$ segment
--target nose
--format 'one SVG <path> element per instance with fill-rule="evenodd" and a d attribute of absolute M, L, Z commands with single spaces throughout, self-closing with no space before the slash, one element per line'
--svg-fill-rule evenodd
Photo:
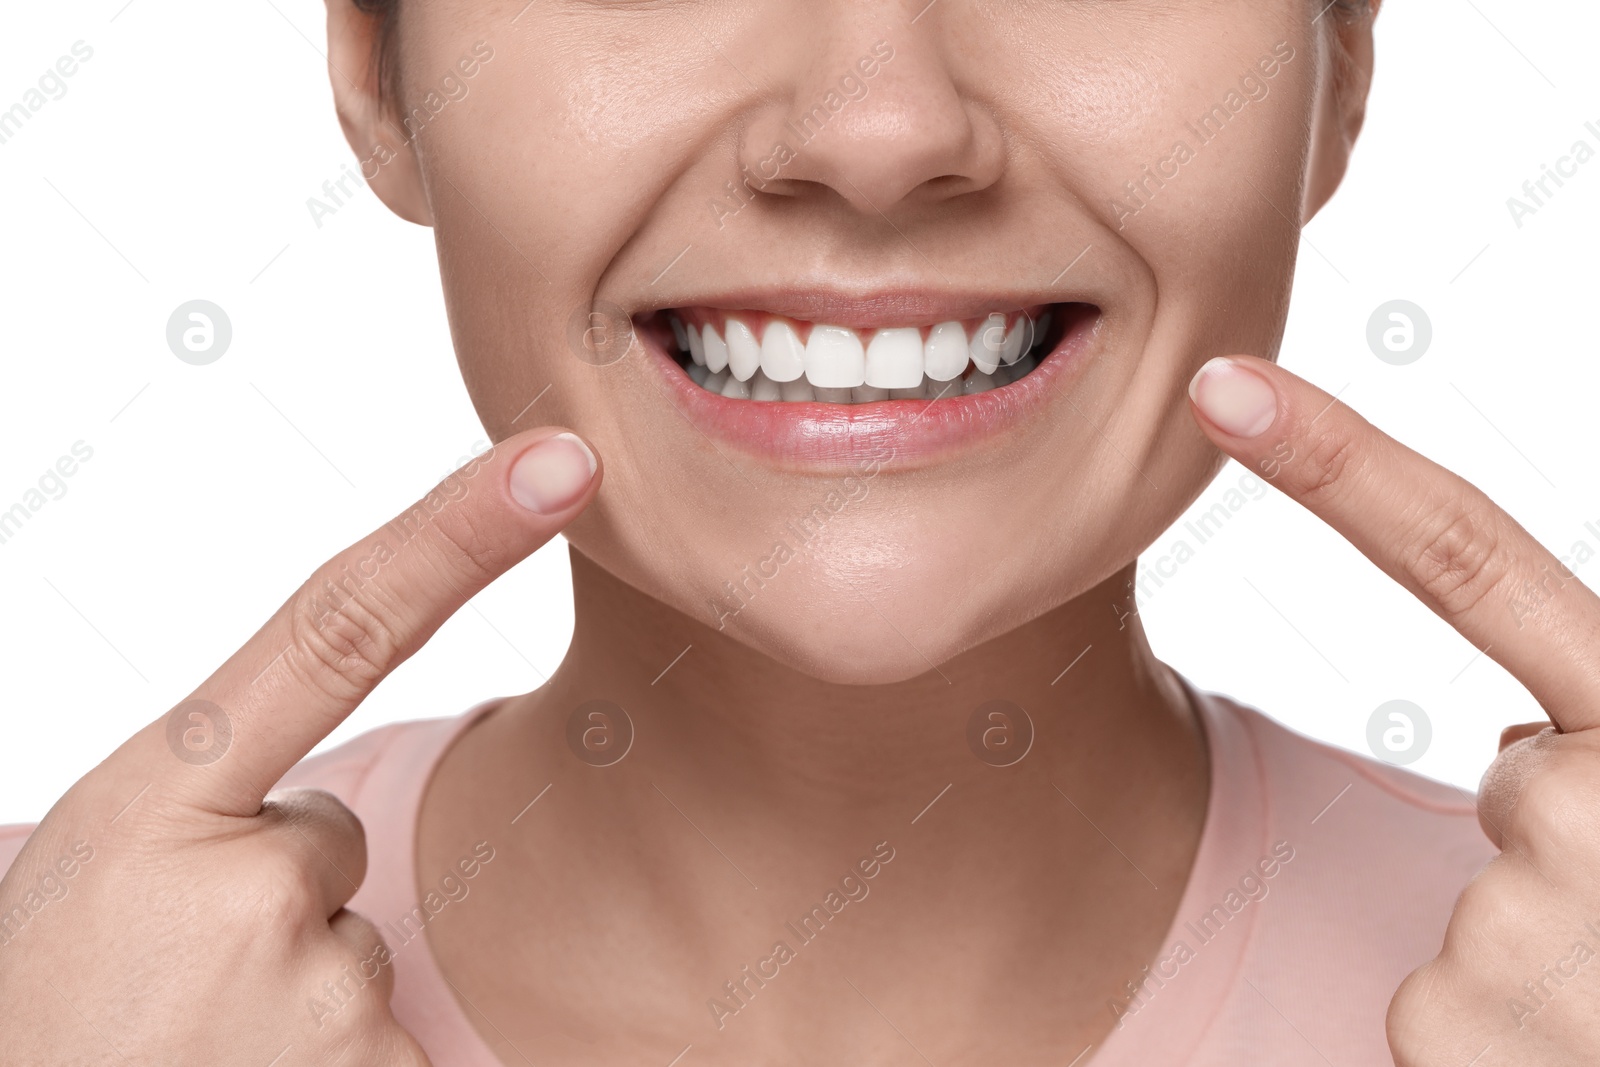
<path fill-rule="evenodd" d="M 985 189 L 997 181 L 1005 166 L 1004 144 L 993 114 L 962 90 L 942 50 L 946 47 L 933 17 L 908 24 L 904 15 L 885 25 L 868 14 L 879 5 L 850 0 L 824 3 L 808 0 L 821 45 L 797 48 L 790 37 L 775 67 L 792 71 L 782 83 L 791 89 L 748 126 L 741 147 L 741 163 L 761 179 L 760 192 L 783 196 L 816 196 L 828 190 L 857 212 L 876 217 L 915 205 L 925 206 Z"/>

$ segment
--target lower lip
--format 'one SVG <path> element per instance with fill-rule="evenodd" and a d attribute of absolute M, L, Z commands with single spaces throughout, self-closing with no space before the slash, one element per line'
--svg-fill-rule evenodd
<path fill-rule="evenodd" d="M 981 393 L 934 400 L 885 400 L 851 405 L 788 401 L 755 401 L 722 397 L 697 385 L 649 331 L 634 329 L 654 374 L 659 374 L 676 409 L 706 434 L 748 455 L 786 468 L 829 470 L 892 457 L 897 466 L 926 465 L 947 459 L 982 442 L 996 439 L 1038 417 L 1047 407 L 1051 392 L 1066 385 L 1085 361 L 1100 318 L 1092 312 L 1074 321 L 1055 347 L 1029 374 L 1007 385 Z"/>

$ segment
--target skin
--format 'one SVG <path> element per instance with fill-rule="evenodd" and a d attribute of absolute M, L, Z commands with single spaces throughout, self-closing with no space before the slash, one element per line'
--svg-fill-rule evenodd
<path fill-rule="evenodd" d="M 1105 1003 L 1158 949 L 1194 857 L 1208 786 L 1204 752 L 1186 700 L 1128 612 L 1133 559 L 1204 487 L 1221 462 L 1186 414 L 1189 375 L 1216 351 L 1276 352 L 1285 316 L 1298 228 L 1333 193 L 1360 125 L 1371 58 L 1370 23 L 1339 21 L 1301 3 L 939 5 L 913 25 L 903 3 L 639 5 L 622 9 L 518 2 L 400 5 L 395 101 L 416 101 L 478 39 L 498 49 L 463 102 L 396 155 L 373 185 L 400 215 L 434 227 L 458 355 L 478 412 L 499 438 L 535 396 L 537 416 L 577 427 L 613 460 L 607 489 L 570 529 L 578 626 L 557 676 L 473 729 L 447 756 L 427 791 L 419 837 L 420 871 L 442 870 L 552 782 L 545 812 L 503 842 L 504 876 L 478 889 L 484 902 L 431 929 L 431 945 L 486 1037 L 555 1063 L 622 1063 L 672 1055 L 690 1040 L 706 1061 L 892 1059 L 908 1052 L 840 977 L 889 996 L 880 1006 L 937 1062 L 1032 1061 L 1100 1042 L 1113 1022 Z M 823 543 L 719 632 L 706 601 L 840 477 L 717 449 L 670 406 L 637 357 L 601 366 L 571 356 L 567 324 L 593 305 L 636 313 L 758 283 L 825 286 L 854 299 L 884 288 L 1025 291 L 1035 300 L 1091 299 L 1102 311 L 1100 344 L 1079 382 L 1036 423 L 935 465 L 890 460 L 862 500 L 833 518 Z M 866 848 L 890 837 L 906 875 L 892 907 L 863 908 L 827 963 L 784 973 L 784 994 L 716 1030 L 706 1000 Z M 718 227 L 706 203 L 880 39 L 895 57 L 757 201 Z M 573 708 L 598 696 L 628 708 L 639 743 L 603 775 L 570 759 L 562 733 Z M 1005 776 L 972 759 L 964 727 L 977 705 L 1011 699 L 1036 717 L 1037 747 Z M 1184 129 L 1280 44 L 1293 52 L 1225 137 L 1204 147 Z M 335 98 L 358 155 L 395 138 L 374 81 L 334 76 Z M 1111 199 L 1183 137 L 1198 154 L 1132 218 L 1118 217 Z M 337 2 L 330 6 L 331 59 L 344 72 L 368 69 L 373 23 Z M 937 833 L 911 837 L 907 820 L 951 782 Z M 924 934 L 968 927 L 976 901 L 1002 902 L 977 939 Z M 763 891 L 723 864 L 671 805 L 681 808 Z M 939 977 L 888 993 L 896 973 Z"/>
<path fill-rule="evenodd" d="M 573 357 L 567 333 L 574 316 L 607 304 L 631 314 L 746 284 L 819 285 L 851 298 L 898 286 L 980 293 L 1026 287 L 1044 299 L 1092 298 L 1103 310 L 1101 346 L 1079 386 L 1037 426 L 928 469 L 893 462 L 861 507 L 846 509 L 798 580 L 773 583 L 731 629 L 740 644 L 827 683 L 898 684 L 1077 598 L 1122 570 L 1196 495 L 1219 465 L 1183 412 L 1188 375 L 1217 351 L 1277 352 L 1298 236 L 1284 215 L 1308 217 L 1334 188 L 1359 122 L 1366 75 L 1336 71 L 1370 53 L 1366 35 L 1296 2 L 1173 4 L 951 6 L 911 26 L 899 3 L 834 3 L 820 38 L 815 4 L 610 6 L 502 1 L 400 6 L 397 95 L 381 110 L 374 79 L 332 78 L 345 130 L 360 157 L 393 145 L 373 187 L 401 215 L 434 226 L 452 328 L 467 387 L 495 440 L 535 419 L 579 427 L 605 455 L 629 454 L 605 496 L 567 533 L 577 551 L 630 586 L 698 621 L 715 623 L 706 602 L 812 500 L 839 480 L 715 450 L 663 400 L 638 357 L 599 367 Z M 867 92 L 800 153 L 768 195 L 717 227 L 708 205 L 743 163 L 757 166 L 794 111 L 806 109 L 881 39 L 896 49 Z M 1281 41 L 1295 53 L 1224 141 L 1200 147 L 1182 124 L 1212 106 Z M 454 103 L 407 145 L 396 145 L 401 101 L 421 101 L 479 40 L 497 50 Z M 1197 157 L 1120 231 L 1110 200 L 1183 137 L 1195 142 Z M 337 3 L 330 8 L 330 58 L 346 74 L 370 65 L 372 23 Z M 952 604 L 949 575 L 971 576 Z"/>
<path fill-rule="evenodd" d="M 25 951 L 0 953 L 0 998 L 30 1023 L 0 1032 L 3 1062 L 200 1062 L 378 1064 L 426 1062 L 387 1010 L 389 971 L 325 1028 L 310 1028 L 304 994 L 381 944 L 371 925 L 344 909 L 366 867 L 360 825 L 327 793 L 267 790 L 472 594 L 562 529 L 571 543 L 577 620 L 570 653 L 546 686 L 506 701 L 450 750 L 428 787 L 418 834 L 418 890 L 494 829 L 496 873 L 428 929 L 432 952 L 506 1062 L 637 1064 L 694 1043 L 697 1063 L 921 1062 L 882 1019 L 891 1017 L 933 1063 L 1050 1062 L 1102 1040 L 1113 1023 L 1103 1003 L 1155 953 L 1192 864 L 1209 785 L 1205 752 L 1182 688 L 1147 646 L 1127 596 L 1135 556 L 1200 492 L 1226 453 L 1260 471 L 1286 448 L 1301 459 L 1273 478 L 1525 681 L 1568 732 L 1512 744 L 1487 778 L 1483 818 L 1508 851 L 1468 888 L 1440 954 L 1396 995 L 1389 1030 L 1401 1064 L 1466 1063 L 1487 1042 L 1534 1063 L 1580 1062 L 1598 1043 L 1576 991 L 1529 1046 L 1501 1017 L 1507 974 L 1534 973 L 1596 894 L 1589 728 L 1597 723 L 1596 600 L 1573 579 L 1525 631 L 1492 601 L 1551 559 L 1482 496 L 1268 361 L 1249 364 L 1275 391 L 1275 422 L 1251 439 L 1229 435 L 1185 396 L 1193 372 L 1219 351 L 1277 355 L 1299 229 L 1335 190 L 1361 122 L 1372 59 L 1369 22 L 1325 18 L 1297 1 L 985 6 L 945 1 L 921 14 L 890 3 L 640 4 L 441 0 L 403 8 L 392 95 L 380 94 L 371 14 L 329 0 L 329 53 L 339 117 L 378 194 L 402 217 L 434 227 L 458 359 L 495 448 L 467 468 L 432 522 L 331 616 L 313 606 L 322 581 L 370 554 L 382 530 L 332 560 L 193 696 L 224 708 L 234 731 L 226 759 L 200 766 L 172 758 L 165 717 L 142 730 L 55 805 L 0 885 L 8 894 L 36 883 L 76 840 L 93 840 L 107 862 L 31 925 Z M 599 307 L 631 315 L 750 282 L 827 286 L 847 300 L 886 287 L 1021 291 L 1097 303 L 1103 316 L 1093 358 L 1043 417 L 942 463 L 890 462 L 805 561 L 719 631 L 704 601 L 839 476 L 715 449 L 665 403 L 638 358 L 576 359 L 568 326 Z M 716 1031 L 704 1000 L 879 840 L 895 848 L 843 937 L 782 972 L 783 989 Z M 706 201 L 879 39 L 896 57 L 773 187 L 718 230 Z M 1244 114 L 1129 219 L 1111 200 L 1279 42 L 1295 52 Z M 563 425 L 612 463 L 562 506 L 534 515 L 511 496 L 512 466 Z M 598 697 L 627 707 L 637 735 L 626 759 L 603 769 L 576 762 L 564 737 L 573 708 Z M 973 708 L 997 698 L 1028 707 L 1036 733 L 1025 760 L 1002 770 L 977 761 L 964 740 Z M 422 98 L 480 40 L 494 47 L 463 97 L 404 141 L 395 104 Z M 512 836 L 502 820 L 552 788 Z"/>

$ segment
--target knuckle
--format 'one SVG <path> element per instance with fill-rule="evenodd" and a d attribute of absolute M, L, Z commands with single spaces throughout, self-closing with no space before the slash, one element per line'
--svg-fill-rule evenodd
<path fill-rule="evenodd" d="M 1431 1046 L 1436 1004 L 1435 991 L 1439 981 L 1439 969 L 1436 962 L 1429 962 L 1411 972 L 1401 983 L 1390 1002 L 1385 1020 L 1386 1036 L 1397 1067 L 1419 1067 L 1424 1063 L 1423 1054 Z"/>
<path fill-rule="evenodd" d="M 306 786 L 272 791 L 263 802 L 261 816 L 275 823 L 282 831 L 289 850 L 300 854 L 309 862 L 331 863 L 330 854 L 338 856 L 340 870 L 348 872 L 351 864 L 355 869 L 345 875 L 358 882 L 364 877 L 367 860 L 367 844 L 364 826 L 358 816 L 334 795 L 323 790 Z"/>
<path fill-rule="evenodd" d="M 1507 814 L 1507 836 L 1534 855 L 1557 855 L 1596 850 L 1600 845 L 1600 832 L 1593 824 L 1592 813 L 1596 790 L 1588 775 L 1570 760 L 1553 757 L 1523 783 Z"/>
<path fill-rule="evenodd" d="M 353 810 L 334 794 L 324 789 L 308 786 L 290 786 L 272 790 L 263 801 L 263 812 L 275 811 L 281 814 L 287 822 L 298 828 L 312 827 L 332 834 L 345 841 L 365 841 L 364 825 Z"/>
<path fill-rule="evenodd" d="M 388 1027 L 381 1040 L 384 1048 L 381 1058 L 372 1060 L 373 1067 L 430 1067 L 430 1062 L 420 1045 L 411 1035 L 396 1024 Z"/>
<path fill-rule="evenodd" d="M 276 849 L 267 849 L 244 871 L 246 888 L 240 899 L 246 917 L 266 930 L 299 934 L 312 924 L 323 921 L 320 880 L 298 856 Z"/>
<path fill-rule="evenodd" d="M 442 557 L 448 566 L 451 579 L 463 582 L 475 588 L 486 584 L 497 576 L 503 568 L 496 562 L 503 557 L 502 544 L 466 508 L 450 508 L 440 514 L 437 520 L 426 527 L 433 542 L 435 558 Z"/>
<path fill-rule="evenodd" d="M 359 913 L 342 908 L 336 915 L 333 921 L 338 936 L 360 960 L 374 959 L 374 964 L 386 962 L 389 952 L 386 941 L 374 923 Z"/>
<path fill-rule="evenodd" d="M 1501 585 L 1511 572 L 1511 561 L 1504 547 L 1500 526 L 1487 502 L 1463 495 L 1429 511 L 1414 527 L 1414 532 L 1400 552 L 1401 565 L 1418 587 L 1449 618 L 1458 618 L 1473 612 L 1495 588 Z"/>
<path fill-rule="evenodd" d="M 307 684 L 335 699 L 348 700 L 364 693 L 403 659 L 402 629 L 397 612 L 374 593 L 373 583 L 354 581 L 343 575 L 338 580 L 320 575 L 301 588 L 291 605 L 289 650 L 284 657 Z"/>
<path fill-rule="evenodd" d="M 1412 971 L 1399 986 L 1391 1000 L 1385 1018 L 1385 1033 L 1396 1067 L 1460 1067 L 1481 1052 L 1482 1044 L 1477 1038 L 1485 1005 L 1498 1003 L 1495 993 L 1498 983 L 1477 981 L 1443 954 Z"/>
<path fill-rule="evenodd" d="M 412 1038 L 396 1022 L 388 1002 L 388 993 L 355 986 L 345 975 L 342 983 L 327 979 L 314 1003 L 319 1016 L 316 1023 L 319 1044 L 318 1063 L 337 1067 L 406 1067 L 427 1062 Z"/>
<path fill-rule="evenodd" d="M 1289 468 L 1296 471 L 1295 488 L 1298 496 L 1313 504 L 1336 494 L 1349 484 L 1362 464 L 1362 453 L 1357 447 L 1356 435 L 1347 428 L 1331 425 L 1320 432 L 1308 442 L 1304 464 Z"/>
<path fill-rule="evenodd" d="M 1538 775 L 1539 771 L 1557 757 L 1563 736 L 1555 733 L 1553 729 L 1508 746 L 1492 761 L 1480 780 L 1477 796 L 1477 806 L 1481 820 L 1492 823 L 1498 832 L 1502 832 L 1509 813 L 1528 782 Z"/>
<path fill-rule="evenodd" d="M 1440 958 L 1459 961 L 1499 958 L 1499 947 L 1514 942 L 1521 919 L 1518 901 L 1507 889 L 1506 860 L 1501 856 L 1484 868 L 1459 894 L 1446 928 Z M 1435 973 L 1440 969 L 1435 960 Z"/>

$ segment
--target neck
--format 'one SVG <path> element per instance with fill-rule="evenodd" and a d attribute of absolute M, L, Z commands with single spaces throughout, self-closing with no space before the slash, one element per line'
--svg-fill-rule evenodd
<path fill-rule="evenodd" d="M 653 767 L 681 769 L 681 777 L 771 812 L 805 810 L 812 819 L 833 811 L 858 824 L 865 813 L 881 811 L 891 821 L 933 781 L 966 780 L 1007 760 L 1006 744 L 1025 743 L 1031 720 L 1033 745 L 1013 768 L 1039 763 L 1089 792 L 1114 796 L 1141 779 L 1190 770 L 1203 759 L 1185 693 L 1151 651 L 1137 615 L 1118 610 L 1132 566 L 1077 599 L 909 680 L 881 685 L 838 685 L 792 670 L 627 585 L 574 550 L 572 564 L 577 610 L 572 645 L 557 674 L 529 699 L 543 709 L 562 710 L 599 697 L 625 708 Z M 971 720 L 984 705 L 1014 721 L 986 718 L 987 739 L 976 742 L 992 765 L 986 768 L 968 740 Z"/>
<path fill-rule="evenodd" d="M 875 952 L 942 976 L 974 1029 L 990 1029 L 1020 1004 L 1052 1021 L 1043 1041 L 1096 1040 L 1114 1020 L 1105 1006 L 1157 951 L 1183 891 L 1203 820 L 1208 777 L 1203 739 L 1182 686 L 1150 650 L 1136 615 L 1120 613 L 1132 566 L 1083 596 L 913 679 L 882 685 L 835 685 L 794 671 L 617 580 L 574 550 L 575 631 L 567 657 L 547 685 L 506 705 L 456 745 L 431 786 L 422 835 L 445 837 L 451 824 L 485 826 L 487 811 L 516 810 L 550 784 L 541 814 L 517 826 L 502 873 L 530 870 L 518 903 L 534 921 L 593 931 L 596 940 L 650 944 L 653 961 L 701 960 L 703 973 L 666 975 L 688 990 L 694 1011 L 745 963 L 804 933 L 788 927 L 877 847 L 894 855 L 867 889 L 884 903 L 851 906 L 850 937 L 825 939 L 842 967 L 870 967 Z M 574 709 L 600 699 L 625 710 L 632 746 L 610 766 L 586 766 L 572 755 Z M 557 868 L 582 874 L 583 893 L 532 900 L 527 887 Z M 747 1037 L 804 1027 L 802 1015 L 771 1007 L 738 1024 Z M 629 733 L 615 709 L 598 707 L 590 764 Z M 569 970 L 560 989 L 527 990 L 580 1012 L 582 979 Z M 641 1018 L 680 1009 L 666 994 L 641 992 L 629 1008 Z M 781 999 L 799 1012 L 810 996 L 796 979 Z M 966 930 L 965 938 L 933 937 L 936 930 Z M 950 1029 L 953 1015 L 925 1025 Z"/>

